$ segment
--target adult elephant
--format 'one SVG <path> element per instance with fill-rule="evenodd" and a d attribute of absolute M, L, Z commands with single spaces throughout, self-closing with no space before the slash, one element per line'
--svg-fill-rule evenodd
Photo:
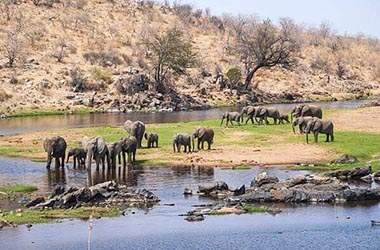
<path fill-rule="evenodd" d="M 84 137 L 82 141 L 82 146 L 86 153 L 86 158 L 85 165 L 88 170 L 91 170 L 91 161 L 94 157 L 96 164 L 96 168 L 98 171 L 100 163 L 101 161 L 103 169 L 105 168 L 105 164 L 107 160 L 107 166 L 110 167 L 110 160 L 108 148 L 104 138 L 102 137 L 96 137 L 92 138 Z"/>
<path fill-rule="evenodd" d="M 65 159 L 67 144 L 64 138 L 57 136 L 58 137 L 46 138 L 43 145 L 44 147 L 45 152 L 47 152 L 47 168 L 50 168 L 52 158 L 55 158 L 55 167 L 58 168 L 61 166 L 64 168 Z"/>
<path fill-rule="evenodd" d="M 144 135 L 145 131 L 146 128 L 144 123 L 140 121 L 136 121 L 134 122 L 130 120 L 127 120 L 124 124 L 124 128 L 130 135 L 135 137 L 137 140 L 138 144 L 138 148 L 141 148 L 142 146 L 142 139 Z"/>
<path fill-rule="evenodd" d="M 306 141 L 308 144 L 308 135 L 309 133 L 313 133 L 314 137 L 314 143 L 318 143 L 318 136 L 321 132 L 321 134 L 326 134 L 326 142 L 329 142 L 329 138 L 331 138 L 331 141 L 334 141 L 334 126 L 331 120 L 322 120 L 318 118 L 314 117 L 313 119 L 308 122 L 305 129 L 306 137 Z"/>
<path fill-rule="evenodd" d="M 266 107 L 260 106 L 256 108 L 254 117 L 256 118 L 256 117 L 260 118 L 258 124 L 261 125 L 264 120 L 267 125 L 269 124 L 269 123 L 267 119 L 268 117 L 273 118 L 274 122 L 274 124 L 277 124 L 277 120 L 281 120 L 279 119 L 281 118 L 279 109 L 274 107 Z"/>
<path fill-rule="evenodd" d="M 308 104 L 302 104 L 295 106 L 291 111 L 291 119 L 292 121 L 294 116 L 295 118 L 299 117 L 303 117 L 307 116 L 316 117 L 320 119 L 322 119 L 322 110 L 320 106 Z"/>
<path fill-rule="evenodd" d="M 299 126 L 299 130 L 300 134 L 303 134 L 305 130 L 306 126 L 309 121 L 313 119 L 314 118 L 310 116 L 306 116 L 304 117 L 299 117 L 293 120 L 292 123 L 292 128 L 294 135 L 295 133 L 295 128 L 297 125 Z"/>
<path fill-rule="evenodd" d="M 177 149 L 177 152 L 181 152 L 180 151 L 181 146 L 184 146 L 184 152 L 191 152 L 192 147 L 191 146 L 191 136 L 186 133 L 179 133 L 172 137 L 173 148 L 173 152 L 175 153 Z"/>
<path fill-rule="evenodd" d="M 240 127 L 240 122 L 241 116 L 239 112 L 227 112 L 222 115 L 222 117 L 221 124 L 219 125 L 223 125 L 223 122 L 225 118 L 226 120 L 226 125 L 227 127 L 229 122 L 232 126 L 233 125 L 232 121 L 233 121 L 237 122 Z"/>
<path fill-rule="evenodd" d="M 195 129 L 193 134 L 192 136 L 193 152 L 195 148 L 194 138 L 198 138 L 197 146 L 198 150 L 202 149 L 203 151 L 204 147 L 204 142 L 207 142 L 208 144 L 208 150 L 212 149 L 211 148 L 211 144 L 213 143 L 214 136 L 214 132 L 212 128 L 206 127 L 199 127 Z"/>
<path fill-rule="evenodd" d="M 253 120 L 255 113 L 256 107 L 252 106 L 247 106 L 243 108 L 242 109 L 240 114 L 242 123 L 244 119 L 244 117 L 245 113 L 248 117 L 245 123 L 246 125 L 250 119 L 253 125 L 254 123 L 254 118 Z"/>
<path fill-rule="evenodd" d="M 121 150 L 123 158 L 124 164 L 125 167 L 126 163 L 126 159 L 125 154 L 127 154 L 128 158 L 128 163 L 134 163 L 136 160 L 136 153 L 138 146 L 138 142 L 137 138 L 133 136 L 128 136 L 130 137 L 124 138 L 120 141 Z"/>

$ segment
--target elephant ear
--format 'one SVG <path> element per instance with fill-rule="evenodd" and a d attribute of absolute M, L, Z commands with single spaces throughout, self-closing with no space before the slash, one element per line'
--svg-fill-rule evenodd
<path fill-rule="evenodd" d="M 50 143 L 50 139 L 48 138 L 47 137 L 44 141 L 43 147 L 44 145 L 44 151 L 47 152 L 48 152 L 49 145 Z"/>
<path fill-rule="evenodd" d="M 265 108 L 261 108 L 259 111 L 259 113 L 261 116 L 265 114 L 267 110 Z"/>
<path fill-rule="evenodd" d="M 128 133 L 130 134 L 132 129 L 133 122 L 131 120 L 127 120 L 124 124 L 124 128 L 127 132 Z"/>
<path fill-rule="evenodd" d="M 82 147 L 85 151 L 86 152 L 87 152 L 87 148 L 89 143 L 89 137 L 85 136 L 82 140 Z"/>
<path fill-rule="evenodd" d="M 198 136 L 199 138 L 203 137 L 206 133 L 206 129 L 204 128 L 199 128 L 198 131 Z"/>
<path fill-rule="evenodd" d="M 321 129 L 322 129 L 322 121 L 320 120 L 313 120 L 314 126 L 313 125 L 313 130 L 317 131 Z"/>
<path fill-rule="evenodd" d="M 99 153 L 105 152 L 103 151 L 106 149 L 106 145 L 105 141 L 103 137 L 97 137 L 96 140 L 97 148 Z"/>

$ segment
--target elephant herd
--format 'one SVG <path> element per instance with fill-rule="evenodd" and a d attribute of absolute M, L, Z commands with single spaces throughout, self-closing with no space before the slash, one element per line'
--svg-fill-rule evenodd
<path fill-rule="evenodd" d="M 115 169 L 117 165 L 122 163 L 121 158 L 123 159 L 123 166 L 126 167 L 126 162 L 133 163 L 136 161 L 136 153 L 137 149 L 142 147 L 142 142 L 143 136 L 147 141 L 147 148 L 158 147 L 158 142 L 159 138 L 158 134 L 150 133 L 145 133 L 146 127 L 144 123 L 140 121 L 133 121 L 127 120 L 124 124 L 124 128 L 130 136 L 122 138 L 118 141 L 107 144 L 104 138 L 100 136 L 90 138 L 85 136 L 82 141 L 82 147 L 78 148 L 71 148 L 67 155 L 66 163 L 68 163 L 70 157 L 73 157 L 73 167 L 80 166 L 84 166 L 90 170 L 92 160 L 95 160 L 97 170 L 101 164 L 104 170 L 106 163 L 108 168 Z M 205 127 L 198 127 L 191 136 L 185 133 L 179 133 L 172 137 L 173 148 L 173 152 L 180 152 L 183 145 L 185 152 L 190 152 L 195 149 L 194 138 L 198 138 L 198 150 L 204 149 L 204 143 L 208 142 L 208 150 L 213 142 L 214 132 L 211 128 Z M 64 138 L 58 136 L 56 137 L 46 138 L 44 142 L 44 149 L 47 154 L 47 168 L 50 168 L 52 158 L 55 158 L 55 167 L 64 167 L 66 154 L 67 144 Z"/>
<path fill-rule="evenodd" d="M 298 126 L 300 134 L 306 134 L 306 141 L 308 144 L 308 135 L 312 133 L 314 136 L 314 142 L 317 143 L 319 134 L 326 134 L 326 142 L 334 141 L 334 126 L 331 120 L 322 120 L 322 108 L 316 105 L 306 104 L 301 104 L 296 106 L 291 110 L 290 119 L 288 114 L 282 114 L 277 107 L 251 106 L 247 106 L 242 108 L 241 112 L 227 112 L 222 115 L 221 124 L 222 126 L 225 119 L 227 127 L 230 123 L 232 126 L 234 121 L 238 125 L 244 122 L 244 115 L 248 116 L 244 123 L 247 124 L 250 120 L 252 124 L 258 123 L 257 125 L 269 124 L 268 118 L 272 118 L 275 125 L 277 124 L 292 123 L 293 134 L 295 131 L 295 127 Z"/>
<path fill-rule="evenodd" d="M 104 170 L 106 163 L 109 168 L 115 169 L 117 165 L 121 164 L 123 158 L 123 166 L 125 167 L 127 162 L 133 164 L 136 160 L 136 153 L 137 149 L 142 147 L 142 140 L 144 137 L 147 141 L 147 148 L 158 147 L 159 136 L 153 133 L 147 134 L 145 124 L 140 121 L 133 121 L 127 120 L 124 124 L 124 128 L 130 136 L 122 138 L 118 141 L 107 144 L 104 138 L 100 136 L 90 138 L 85 136 L 82 141 L 82 147 L 70 149 L 67 155 L 66 164 L 71 156 L 73 159 L 73 166 L 84 166 L 90 170 L 92 160 L 95 160 L 97 170 L 101 164 Z M 326 142 L 334 141 L 334 126 L 331 120 L 322 120 L 322 110 L 319 106 L 306 104 L 301 104 L 292 108 L 289 121 L 289 114 L 282 114 L 276 107 L 252 106 L 247 106 L 242 108 L 241 112 L 227 112 L 222 115 L 221 126 L 226 119 L 226 126 L 231 125 L 244 123 L 244 116 L 247 116 L 245 123 L 246 125 L 250 120 L 252 124 L 258 123 L 257 125 L 269 124 L 268 118 L 272 118 L 275 124 L 291 123 L 294 134 L 296 126 L 298 126 L 300 134 L 305 134 L 307 144 L 308 142 L 308 135 L 312 133 L 314 136 L 314 142 L 317 143 L 319 134 L 326 134 Z M 183 147 L 183 152 L 193 152 L 196 148 L 199 150 L 204 150 L 204 143 L 207 142 L 209 151 L 214 141 L 214 131 L 212 128 L 200 126 L 195 129 L 192 135 L 185 133 L 179 133 L 173 136 L 172 140 L 173 152 L 181 152 L 181 147 Z M 54 157 L 56 167 L 64 166 L 66 154 L 67 144 L 64 138 L 58 136 L 45 139 L 44 144 L 44 149 L 47 154 L 47 167 L 49 168 Z M 198 139 L 196 146 L 195 139 Z"/>

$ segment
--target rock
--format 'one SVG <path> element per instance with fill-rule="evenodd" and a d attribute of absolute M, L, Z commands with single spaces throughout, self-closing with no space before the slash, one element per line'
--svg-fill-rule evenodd
<path fill-rule="evenodd" d="M 245 192 L 245 185 L 242 185 L 242 186 L 238 188 L 233 191 L 234 193 L 234 195 L 239 196 L 244 194 Z"/>
<path fill-rule="evenodd" d="M 228 186 L 225 182 L 219 181 L 218 182 L 211 184 L 207 184 L 199 185 L 199 192 L 206 194 L 208 194 L 214 191 L 223 191 L 228 190 Z"/>
<path fill-rule="evenodd" d="M 360 179 L 360 178 L 365 176 L 371 174 L 372 172 L 371 166 L 367 166 L 362 168 L 357 168 L 350 170 L 343 170 L 331 172 L 327 174 L 327 175 L 331 177 L 335 177 L 341 180 L 352 179 Z"/>
<path fill-rule="evenodd" d="M 358 162 L 358 160 L 355 156 L 344 154 L 346 155 L 344 155 L 340 157 L 332 163 L 338 164 L 358 163 L 356 162 Z"/>
<path fill-rule="evenodd" d="M 74 92 L 70 92 L 66 95 L 66 99 L 74 99 L 76 96 Z"/>
<path fill-rule="evenodd" d="M 204 220 L 204 216 L 202 214 L 198 214 L 196 215 L 190 215 L 185 218 L 186 221 L 191 222 L 203 221 Z"/>
<path fill-rule="evenodd" d="M 306 179 L 305 176 L 304 176 L 298 175 L 300 176 L 296 176 L 290 179 L 288 179 L 289 182 L 288 187 L 292 187 L 302 184 L 306 183 Z"/>
<path fill-rule="evenodd" d="M 45 202 L 45 201 L 44 197 L 38 197 L 34 199 L 29 202 L 25 205 L 27 208 L 36 206 L 38 204 Z"/>
<path fill-rule="evenodd" d="M 367 183 L 371 183 L 372 181 L 372 175 L 369 174 L 369 175 L 364 176 L 359 179 L 362 181 L 363 181 Z"/>
<path fill-rule="evenodd" d="M 254 178 L 251 183 L 251 187 L 261 187 L 261 186 L 266 184 L 275 183 L 279 182 L 279 179 L 277 177 L 273 176 L 268 176 L 266 172 L 263 172 Z"/>
<path fill-rule="evenodd" d="M 185 188 L 184 193 L 184 195 L 193 195 L 193 190 L 189 189 L 190 188 Z"/>
<path fill-rule="evenodd" d="M 65 190 L 64 186 L 60 185 L 56 185 L 58 186 L 55 186 L 53 191 L 50 197 L 51 198 L 64 193 L 65 191 Z"/>

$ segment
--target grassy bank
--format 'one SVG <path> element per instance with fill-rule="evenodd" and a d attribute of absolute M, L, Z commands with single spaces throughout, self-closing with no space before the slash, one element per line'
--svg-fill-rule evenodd
<path fill-rule="evenodd" d="M 46 223 L 50 222 L 54 220 L 61 219 L 74 218 L 87 220 L 92 216 L 93 218 L 108 217 L 115 217 L 120 215 L 120 209 L 116 208 L 111 208 L 95 207 L 91 208 L 87 207 L 82 207 L 82 208 L 66 210 L 61 209 L 49 210 L 37 211 L 39 210 L 12 211 L 3 213 L 0 217 L 0 222 L 5 220 L 7 222 L 11 224 L 15 223 L 18 224 L 25 224 L 29 223 L 33 224 L 38 223 Z"/>
<path fill-rule="evenodd" d="M 33 186 L 28 185 L 24 185 L 20 184 L 21 185 L 16 185 L 6 186 L 0 187 L 0 192 L 9 193 L 30 193 L 38 190 L 37 189 L 37 188 Z"/>
<path fill-rule="evenodd" d="M 59 115 L 80 114 L 101 113 L 102 111 L 86 107 L 81 108 L 70 109 L 68 108 L 24 108 L 18 109 L 7 115 L 10 117 L 18 117 L 39 116 Z"/>
<path fill-rule="evenodd" d="M 380 164 L 376 157 L 380 154 L 379 133 L 344 130 L 339 130 L 340 124 L 336 124 L 335 141 L 331 143 L 324 142 L 326 135 L 320 135 L 318 144 L 306 144 L 304 135 L 293 135 L 290 124 L 280 125 L 259 126 L 250 124 L 239 126 L 220 126 L 220 119 L 202 121 L 162 124 L 147 124 L 147 132 L 159 133 L 159 148 L 148 149 L 144 148 L 138 150 L 137 156 L 138 164 L 145 165 L 178 165 L 233 166 L 237 168 L 259 164 L 279 165 L 291 165 L 295 163 L 306 163 L 319 165 L 311 168 L 318 170 L 350 167 L 371 162 L 375 170 L 380 169 Z M 43 141 L 45 137 L 60 135 L 66 139 L 69 148 L 80 146 L 83 136 L 103 136 L 107 142 L 116 141 L 127 135 L 122 127 L 101 126 L 102 127 L 74 128 L 30 133 L 16 136 L 7 136 L 0 138 L 0 155 L 7 156 L 30 158 L 34 161 L 44 161 L 46 156 L 43 150 Z M 214 144 L 211 151 L 202 151 L 189 154 L 179 153 L 173 153 L 172 144 L 172 136 L 178 133 L 192 133 L 197 126 L 211 126 L 215 132 Z M 326 165 L 331 161 L 343 154 L 354 155 L 360 160 L 360 164 L 343 166 L 337 165 Z M 324 115 L 334 120 L 334 116 L 343 112 L 349 113 L 354 111 L 340 110 L 326 110 Z M 144 139 L 143 145 L 147 144 Z"/>

